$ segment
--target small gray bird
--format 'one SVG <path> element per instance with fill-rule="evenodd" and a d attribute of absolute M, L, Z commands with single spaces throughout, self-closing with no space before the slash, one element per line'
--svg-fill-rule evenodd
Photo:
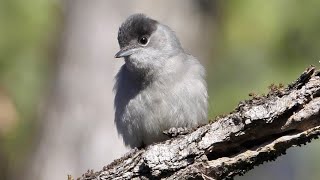
<path fill-rule="evenodd" d="M 115 95 L 115 122 L 118 132 L 122 136 L 126 146 L 135 147 L 143 147 L 152 143 L 162 141 L 169 138 L 162 132 L 174 127 L 182 127 L 193 128 L 207 123 L 207 113 L 208 99 L 205 77 L 205 70 L 201 64 L 192 56 L 185 52 L 174 32 L 167 26 L 142 14 L 133 14 L 119 27 L 118 40 L 121 50 L 114 56 L 117 58 L 124 58 L 125 63 L 121 68 L 116 76 L 116 82 L 114 87 Z"/>

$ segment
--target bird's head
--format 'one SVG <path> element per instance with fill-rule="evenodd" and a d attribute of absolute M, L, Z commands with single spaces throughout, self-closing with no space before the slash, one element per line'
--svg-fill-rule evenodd
<path fill-rule="evenodd" d="M 117 58 L 121 58 L 123 57 L 128 68 L 135 71 L 147 71 L 152 70 L 158 68 L 162 68 L 168 59 L 184 51 L 183 50 L 178 39 L 173 31 L 167 26 L 162 24 L 157 21 L 150 18 L 142 14 L 134 14 L 127 18 L 125 22 L 120 26 L 118 34 L 118 39 L 120 50 L 115 56 Z"/>

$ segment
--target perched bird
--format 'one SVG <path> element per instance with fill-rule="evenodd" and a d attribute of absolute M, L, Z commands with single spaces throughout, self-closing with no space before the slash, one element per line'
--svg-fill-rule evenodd
<path fill-rule="evenodd" d="M 182 47 L 175 33 L 167 26 L 142 14 L 134 14 L 127 18 L 124 23 L 120 26 L 118 34 L 118 39 L 120 50 L 115 56 L 117 58 L 124 58 L 125 63 L 121 68 L 115 78 L 116 82 L 114 87 L 115 97 L 114 105 L 115 107 L 115 122 L 118 132 L 122 136 L 126 146 L 135 147 L 143 147 L 152 143 L 162 141 L 169 138 L 162 132 L 173 127 L 180 127 L 193 128 L 207 123 L 207 113 L 208 99 L 205 77 L 205 70 L 201 64 L 192 56 L 186 53 Z"/>

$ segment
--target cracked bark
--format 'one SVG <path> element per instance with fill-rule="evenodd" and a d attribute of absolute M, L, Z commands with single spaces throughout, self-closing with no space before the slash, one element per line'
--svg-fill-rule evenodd
<path fill-rule="evenodd" d="M 320 121 L 319 117 L 320 105 L 320 72 L 316 71 L 314 67 L 310 67 L 300 75 L 300 77 L 286 88 L 274 85 L 270 86 L 270 91 L 267 95 L 259 97 L 255 96 L 251 99 L 239 103 L 238 107 L 231 113 L 222 117 L 217 118 L 215 122 L 201 127 L 188 134 L 173 138 L 164 142 L 152 145 L 145 149 L 137 150 L 133 150 L 120 159 L 116 160 L 98 172 L 89 171 L 83 175 L 80 179 L 85 180 L 122 179 L 230 179 L 237 175 L 243 174 L 258 165 L 266 161 L 275 160 L 278 156 L 283 155 L 288 148 L 305 144 L 316 138 L 320 135 Z"/>

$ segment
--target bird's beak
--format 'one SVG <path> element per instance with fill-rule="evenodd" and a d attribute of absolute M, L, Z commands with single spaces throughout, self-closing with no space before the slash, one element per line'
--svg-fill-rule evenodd
<path fill-rule="evenodd" d="M 114 57 L 117 58 L 126 57 L 131 55 L 137 51 L 138 49 L 137 48 L 129 49 L 124 48 L 122 49 L 117 53 L 116 53 Z"/>

